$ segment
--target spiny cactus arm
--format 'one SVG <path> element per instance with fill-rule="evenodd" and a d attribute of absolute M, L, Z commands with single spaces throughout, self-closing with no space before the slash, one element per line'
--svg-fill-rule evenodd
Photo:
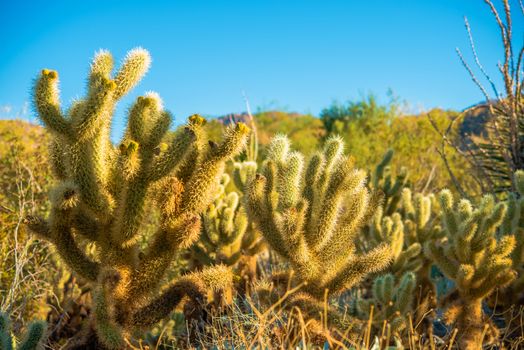
<path fill-rule="evenodd" d="M 274 219 L 274 215 L 272 215 L 267 201 L 266 192 L 270 187 L 266 178 L 266 177 L 258 173 L 248 186 L 245 196 L 246 211 L 247 211 L 250 218 L 255 222 L 270 246 L 279 254 L 284 257 L 288 257 L 285 247 L 285 243 L 282 236 L 277 227 Z"/>
<path fill-rule="evenodd" d="M 319 213 L 316 230 L 310 237 L 310 243 L 316 253 L 321 251 L 331 239 L 336 226 L 338 217 L 344 194 L 349 195 L 360 191 L 364 184 L 365 172 L 353 169 L 352 160 L 345 160 L 334 170 L 326 189 L 321 209 Z"/>
<path fill-rule="evenodd" d="M 328 242 L 322 250 L 319 256 L 321 264 L 333 264 L 339 266 L 347 261 L 348 253 L 354 250 L 354 242 L 359 232 L 359 228 L 364 224 L 366 213 L 368 209 L 369 197 L 367 192 L 364 188 L 349 197 L 345 202 L 344 214 L 337 219 L 338 223 L 337 228 Z"/>
<path fill-rule="evenodd" d="M 456 278 L 458 270 L 458 263 L 446 255 L 442 246 L 435 242 L 429 241 L 424 246 L 424 251 L 425 255 L 433 261 L 445 275 L 452 279 Z"/>
<path fill-rule="evenodd" d="M 72 163 L 72 173 L 74 181 L 77 186 L 82 198 L 82 202 L 95 213 L 101 217 L 107 218 L 110 214 L 114 206 L 113 199 L 102 184 L 106 184 L 105 173 L 106 169 L 105 158 L 103 152 L 105 148 L 100 142 L 91 142 L 86 141 L 71 144 L 71 158 L 75 160 Z"/>
<path fill-rule="evenodd" d="M 422 259 L 420 257 L 422 250 L 422 246 L 418 243 L 413 243 L 400 253 L 394 261 L 392 266 L 392 270 L 400 272 L 410 271 L 415 272 L 421 268 L 423 263 Z"/>
<path fill-rule="evenodd" d="M 89 281 L 96 281 L 100 269 L 100 265 L 86 256 L 84 252 L 80 249 L 76 243 L 69 227 L 58 224 L 53 227 L 53 240 L 57 248 L 57 250 L 62 259 L 78 274 Z"/>
<path fill-rule="evenodd" d="M 47 338 L 47 323 L 44 321 L 32 321 L 29 325 L 24 337 L 19 344 L 16 349 L 19 350 L 37 350 L 44 349 L 45 342 Z"/>
<path fill-rule="evenodd" d="M 389 189 L 387 194 L 388 196 L 389 202 L 387 205 L 385 212 L 390 215 L 396 211 L 401 200 L 401 190 L 406 186 L 408 178 L 408 173 L 406 168 L 402 167 L 397 175 L 396 175 L 394 184 Z"/>
<path fill-rule="evenodd" d="M 81 139 L 85 140 L 95 137 L 99 132 L 103 125 L 109 122 L 110 114 L 110 108 L 114 103 L 113 94 L 117 86 L 109 77 L 99 76 L 95 78 L 91 76 L 91 82 L 87 96 L 80 104 L 71 110 L 70 115 L 72 126 L 76 140 Z M 96 79 L 96 83 L 92 82 Z"/>
<path fill-rule="evenodd" d="M 67 152 L 65 148 L 65 142 L 58 137 L 54 137 L 51 141 L 49 146 L 50 160 L 52 172 L 55 178 L 60 181 L 63 181 L 70 177 L 70 166 Z"/>
<path fill-rule="evenodd" d="M 399 285 L 399 287 L 395 294 L 395 302 L 396 308 L 400 313 L 402 315 L 406 315 L 411 309 L 414 297 L 414 293 L 416 286 L 416 278 L 415 274 L 411 272 L 408 272 L 403 275 Z"/>
<path fill-rule="evenodd" d="M 317 274 L 319 267 L 315 258 L 308 246 L 303 235 L 304 221 L 307 208 L 307 203 L 303 200 L 299 202 L 296 208 L 292 208 L 285 211 L 279 217 L 277 221 L 277 225 L 279 228 L 280 236 L 285 237 L 284 244 L 285 244 L 284 248 L 287 252 L 286 256 L 302 279 L 308 280 Z"/>
<path fill-rule="evenodd" d="M 71 213 L 69 212 L 71 208 L 67 208 L 61 207 L 73 197 L 74 202 L 74 194 L 69 193 L 67 187 L 60 187 L 54 191 L 55 193 L 55 208 L 52 214 L 52 219 L 51 224 L 47 223 L 44 219 L 33 216 L 26 217 L 24 221 L 28 228 L 37 235 L 55 244 L 59 254 L 70 267 L 81 276 L 91 281 L 95 281 L 97 277 L 99 269 L 99 264 L 89 259 L 81 249 L 77 245 L 72 234 L 69 219 Z"/>
<path fill-rule="evenodd" d="M 374 188 L 378 188 L 380 186 L 379 183 L 383 178 L 385 169 L 390 163 L 392 159 L 394 154 L 394 150 L 392 149 L 388 149 L 384 155 L 380 163 L 376 166 L 374 174 L 373 181 Z"/>
<path fill-rule="evenodd" d="M 100 225 L 93 217 L 89 215 L 84 211 L 79 208 L 73 215 L 72 226 L 74 228 L 74 232 L 81 234 L 85 238 L 89 239 L 91 241 L 96 241 L 100 239 L 99 234 L 100 236 Z"/>
<path fill-rule="evenodd" d="M 45 341 L 47 340 L 47 323 L 44 321 L 34 321 L 29 324 L 26 332 L 22 340 L 17 344 L 14 336 L 11 335 L 11 323 L 8 314 L 0 312 L 0 349 L 5 350 L 43 350 Z"/>
<path fill-rule="evenodd" d="M 178 218 L 178 220 L 160 229 L 155 235 L 150 245 L 141 259 L 139 267 L 133 278 L 133 282 L 131 286 L 130 295 L 139 296 L 147 295 L 151 291 L 156 289 L 170 263 L 175 256 L 174 253 L 179 249 L 187 249 L 197 240 L 200 232 L 200 221 L 198 216 L 194 214 L 185 214 Z"/>
<path fill-rule="evenodd" d="M 11 323 L 9 317 L 6 313 L 0 312 L 0 345 L 2 350 L 11 350 L 13 349 L 15 345 L 13 337 L 11 335 Z"/>
<path fill-rule="evenodd" d="M 113 98 L 118 99 L 129 92 L 142 78 L 147 72 L 151 63 L 151 58 L 148 51 L 140 47 L 132 50 L 127 54 L 122 64 L 120 69 L 115 76 L 114 80 L 116 84 L 116 90 Z"/>
<path fill-rule="evenodd" d="M 124 246 L 129 246 L 133 244 L 138 234 L 145 210 L 147 192 L 150 186 L 150 168 L 154 158 L 154 150 L 166 132 L 170 122 L 170 116 L 162 110 L 162 102 L 156 93 L 149 93 L 145 96 L 139 97 L 131 109 L 124 142 L 121 146 L 121 152 L 119 161 L 121 165 L 123 177 L 118 196 L 115 217 L 116 219 L 112 228 L 111 235 L 113 241 Z"/>
<path fill-rule="evenodd" d="M 98 83 L 95 81 L 100 76 L 108 78 L 110 77 L 114 66 L 114 62 L 113 58 L 111 54 L 108 50 L 102 50 L 97 51 L 91 64 L 90 71 L 89 83 L 90 85 Z"/>
<path fill-rule="evenodd" d="M 38 236 L 50 242 L 53 242 L 51 233 L 51 229 L 49 223 L 44 219 L 40 217 L 36 216 L 29 215 L 24 218 L 24 223 L 29 230 Z"/>
<path fill-rule="evenodd" d="M 36 80 L 33 91 L 33 98 L 36 110 L 40 119 L 41 119 L 45 126 L 58 135 L 70 140 L 73 136 L 72 129 L 70 123 L 63 115 L 60 109 L 58 82 L 58 73 L 52 70 L 44 69 Z"/>
<path fill-rule="evenodd" d="M 252 179 L 255 175 L 257 170 L 257 163 L 254 161 L 245 161 L 243 162 L 235 162 L 234 165 L 233 178 L 236 188 L 241 191 L 244 192 L 247 185 Z"/>
<path fill-rule="evenodd" d="M 339 292 L 345 288 L 350 288 L 363 279 L 366 275 L 383 270 L 390 263 L 392 258 L 390 249 L 387 245 L 383 244 L 378 246 L 371 251 L 363 255 L 357 256 L 349 260 L 346 264 L 339 267 L 339 272 L 328 282 L 326 286 L 331 292 L 335 293 Z"/>
<path fill-rule="evenodd" d="M 514 270 L 510 270 L 510 265 L 508 265 L 505 270 L 495 275 L 495 277 L 490 276 L 490 277 L 485 279 L 479 286 L 470 290 L 469 292 L 472 297 L 481 299 L 486 297 L 490 295 L 496 288 L 504 288 L 517 278 L 517 274 Z"/>
<path fill-rule="evenodd" d="M 245 145 L 246 140 L 249 133 L 249 128 L 242 123 L 238 123 L 233 127 L 228 127 L 225 132 L 224 139 L 220 145 L 216 146 L 212 146 L 204 158 L 201 164 L 199 164 L 185 186 L 186 189 L 183 194 L 182 207 L 182 212 L 188 212 L 199 213 L 204 211 L 210 201 L 218 179 L 222 172 L 225 161 L 239 153 Z"/>
<path fill-rule="evenodd" d="M 93 302 L 94 306 L 93 311 L 96 322 L 95 325 L 98 338 L 108 349 L 121 349 L 125 344 L 123 333 L 123 329 L 115 322 L 114 315 L 114 305 L 112 305 L 109 289 L 111 282 L 107 281 L 102 281 L 101 285 L 97 287 L 94 293 L 94 298 Z"/>
<path fill-rule="evenodd" d="M 165 289 L 162 294 L 146 306 L 139 309 L 132 315 L 129 321 L 130 325 L 142 327 L 151 325 L 168 316 L 171 311 L 187 296 L 194 303 L 202 305 L 205 301 L 209 290 L 223 290 L 233 285 L 233 276 L 230 270 L 221 265 L 218 266 L 205 268 L 203 271 L 194 273 L 184 276 L 173 282 L 173 284 Z"/>
<path fill-rule="evenodd" d="M 307 182 L 304 187 L 303 196 L 310 204 L 306 217 L 307 227 L 305 231 L 307 241 L 310 246 L 317 250 L 322 236 L 317 231 L 321 218 L 328 219 L 327 215 L 332 214 L 333 204 L 326 212 L 324 204 L 324 197 L 326 196 L 327 186 L 331 184 L 330 194 L 337 194 L 332 197 L 332 202 L 337 205 L 340 199 L 337 192 L 333 193 L 336 187 L 340 187 L 340 182 L 341 178 L 331 180 L 333 171 L 337 166 L 343 155 L 344 144 L 340 137 L 334 136 L 327 140 L 322 152 L 314 154 L 309 163 L 306 172 L 306 176 Z M 352 166 L 352 158 L 345 158 L 342 165 L 343 170 L 349 170 Z M 338 174 L 344 176 L 344 174 L 339 171 Z"/>
<path fill-rule="evenodd" d="M 159 156 L 154 161 L 151 167 L 150 175 L 150 181 L 156 181 L 166 176 L 173 171 L 180 165 L 183 163 L 184 159 L 189 159 L 188 155 L 191 151 L 196 138 L 201 133 L 195 133 L 194 129 L 198 126 L 191 127 L 187 126 L 178 131 L 165 152 L 161 152 Z M 196 159 L 192 159 L 191 162 L 196 162 Z"/>

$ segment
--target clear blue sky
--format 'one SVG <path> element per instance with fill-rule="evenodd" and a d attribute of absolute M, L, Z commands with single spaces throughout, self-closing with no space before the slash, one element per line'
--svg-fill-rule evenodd
<path fill-rule="evenodd" d="M 28 101 L 31 81 L 41 68 L 50 68 L 59 70 L 63 103 L 68 104 L 72 98 L 83 95 L 85 77 L 90 59 L 96 50 L 106 47 L 119 61 L 132 47 L 141 46 L 151 51 L 153 63 L 149 74 L 117 110 L 115 133 L 119 134 L 124 119 L 125 109 L 135 97 L 149 90 L 158 91 L 179 122 L 190 114 L 218 115 L 245 110 L 242 91 L 246 92 L 253 108 L 281 108 L 291 111 L 317 114 L 334 100 L 345 101 L 371 91 L 384 98 L 389 87 L 415 109 L 437 107 L 461 109 L 481 100 L 482 96 L 466 74 L 453 49 L 458 46 L 471 58 L 462 16 L 467 15 L 472 27 L 480 57 L 489 72 L 496 76 L 496 64 L 501 58 L 498 28 L 483 0 L 454 0 L 286 1 L 282 0 L 244 1 L 35 1 L 0 0 L 0 118 L 23 114 Z M 512 0 L 515 33 L 522 34 L 524 25 L 517 0 Z M 522 35 L 515 40 L 522 43 Z"/>

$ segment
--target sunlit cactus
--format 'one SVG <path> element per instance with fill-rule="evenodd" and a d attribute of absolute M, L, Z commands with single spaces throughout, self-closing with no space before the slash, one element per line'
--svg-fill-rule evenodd
<path fill-rule="evenodd" d="M 47 336 L 47 323 L 44 321 L 37 321 L 31 322 L 28 326 L 24 336 L 18 341 L 16 336 L 12 332 L 10 319 L 8 314 L 0 312 L 0 349 L 5 350 L 42 350 L 44 349 Z"/>
<path fill-rule="evenodd" d="M 367 274 L 383 270 L 391 261 L 391 250 L 386 244 L 380 245 L 370 252 L 363 254 L 356 254 L 355 243 L 356 236 L 372 208 L 369 204 L 369 193 L 365 186 L 365 172 L 354 168 L 352 159 L 343 154 L 343 141 L 336 136 L 328 139 L 322 152 L 318 152 L 313 155 L 305 170 L 302 154 L 290 150 L 290 143 L 286 136 L 276 136 L 270 143 L 267 153 L 267 159 L 260 174 L 253 179 L 246 193 L 246 207 L 249 215 L 255 222 L 272 249 L 289 262 L 295 273 L 295 281 L 306 283 L 304 291 L 321 300 L 326 291 L 331 294 L 336 294 L 359 283 Z"/>
<path fill-rule="evenodd" d="M 248 219 L 244 211 L 240 206 L 238 193 L 233 191 L 227 191 L 227 186 L 230 180 L 228 175 L 224 174 L 221 180 L 218 193 L 214 201 L 202 215 L 202 233 L 200 238 L 191 248 L 193 258 L 197 260 L 200 264 L 205 266 L 219 264 L 224 264 L 228 266 L 235 266 L 243 256 L 256 256 L 264 247 L 264 242 L 252 236 L 254 233 L 248 231 Z"/>
<path fill-rule="evenodd" d="M 494 197 L 487 195 L 483 197 L 476 209 L 469 201 L 464 199 L 455 205 L 451 192 L 445 189 L 440 193 L 439 198 L 442 214 L 442 224 L 447 236 L 440 241 L 430 241 L 425 244 L 425 252 L 444 274 L 448 278 L 455 282 L 456 289 L 445 300 L 446 311 L 444 315 L 447 323 L 455 325 L 458 329 L 459 344 L 461 349 L 481 349 L 483 342 L 489 342 L 490 337 L 497 334 L 497 328 L 487 316 L 482 313 L 482 301 L 494 291 L 507 285 L 515 279 L 516 273 L 512 268 L 511 254 L 515 247 L 516 243 L 514 235 L 505 235 L 497 239 L 497 229 L 502 225 L 507 209 L 506 203 L 495 203 Z"/>
<path fill-rule="evenodd" d="M 405 238 L 405 228 L 400 213 L 394 213 L 390 216 L 383 216 L 383 210 L 380 206 L 371 220 L 368 231 L 366 235 L 362 235 L 359 244 L 360 250 L 372 248 L 384 243 L 390 245 L 392 256 L 392 263 L 388 270 L 398 277 L 409 271 L 414 272 L 418 271 L 423 266 L 423 256 L 421 256 L 422 248 L 418 242 L 408 243 Z"/>
<path fill-rule="evenodd" d="M 411 272 L 407 272 L 397 279 L 393 274 L 382 275 L 375 278 L 372 288 L 372 297 L 365 299 L 360 297 L 356 303 L 359 316 L 362 320 L 367 320 L 371 319 L 372 324 L 376 331 L 382 331 L 384 327 L 389 327 L 388 332 L 393 333 L 398 333 L 407 328 L 409 315 L 413 312 L 413 307 L 415 304 L 416 275 Z"/>
<path fill-rule="evenodd" d="M 511 257 L 513 264 L 513 269 L 518 272 L 518 276 L 508 287 L 505 291 L 506 298 L 501 302 L 511 302 L 516 303 L 523 300 L 524 282 L 524 171 L 519 170 L 514 175 L 514 181 L 517 192 L 509 193 L 506 203 L 508 208 L 503 224 L 500 228 L 501 234 L 508 235 L 506 234 L 514 235 L 516 241 L 515 248 L 512 253 Z"/>
<path fill-rule="evenodd" d="M 424 195 L 420 193 L 413 194 L 409 188 L 402 189 L 402 198 L 400 206 L 403 217 L 404 228 L 406 244 L 411 246 L 415 245 L 422 247 L 429 242 L 433 242 L 443 237 L 445 233 L 440 226 L 439 207 L 434 195 Z M 437 305 L 436 302 L 437 292 L 434 283 L 431 278 L 432 260 L 420 253 L 417 260 L 420 265 L 416 271 L 418 288 L 416 292 L 418 299 L 418 307 L 414 318 L 416 322 L 422 321 L 425 328 L 431 333 L 432 327 L 431 320 Z"/>
<path fill-rule="evenodd" d="M 226 162 L 242 150 L 250 130 L 242 122 L 226 129 L 223 141 L 217 144 L 208 141 L 203 127 L 205 120 L 197 115 L 190 117 L 187 124 L 178 129 L 170 142 L 165 137 L 172 119 L 156 93 L 149 93 L 136 99 L 130 109 L 124 137 L 117 147 L 112 144 L 109 137 L 112 116 L 117 101 L 139 82 L 148 69 L 151 61 L 148 51 L 136 49 L 129 52 L 118 70 L 113 74 L 113 60 L 108 51 L 100 51 L 93 60 L 89 74 L 86 97 L 78 100 L 65 112 L 60 106 L 58 91 L 58 75 L 55 71 L 43 70 L 35 82 L 34 91 L 35 108 L 41 121 L 55 137 L 51 147 L 51 159 L 57 183 L 51 194 L 52 210 L 48 220 L 30 216 L 25 220 L 30 229 L 55 245 L 59 254 L 72 270 L 91 284 L 94 294 L 93 321 L 98 337 L 98 347 L 123 348 L 124 340 L 135 328 L 150 325 L 165 317 L 187 296 L 193 301 L 205 299 L 208 288 L 219 287 L 232 281 L 231 273 L 221 267 L 183 277 L 158 292 L 160 282 L 177 250 L 190 247 L 200 234 L 200 215 L 212 200 Z M 142 224 L 150 202 L 160 210 L 161 218 L 157 232 L 153 234 L 146 249 L 138 242 L 143 232 Z M 88 242 L 96 248 L 95 254 L 89 255 L 80 248 L 82 242 Z"/>

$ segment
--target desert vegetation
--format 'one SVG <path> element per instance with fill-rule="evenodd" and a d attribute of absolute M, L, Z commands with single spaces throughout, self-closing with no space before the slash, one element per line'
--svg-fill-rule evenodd
<path fill-rule="evenodd" d="M 460 59 L 486 97 L 486 103 L 464 111 L 434 109 L 418 116 L 404 113 L 397 98 L 383 105 L 372 95 L 344 103 L 331 103 L 317 116 L 273 110 L 211 118 L 191 114 L 183 125 L 172 127 L 172 116 L 157 93 L 149 92 L 136 98 L 129 108 L 122 139 L 113 143 L 110 132 L 117 103 L 137 85 L 150 68 L 151 55 L 143 48 L 132 49 L 117 68 L 111 53 L 101 49 L 91 60 L 85 96 L 64 107 L 59 98 L 59 72 L 43 68 L 32 84 L 32 101 L 40 126 L 17 120 L 0 121 L 0 350 L 23 349 L 356 349 L 519 349 L 524 347 L 524 161 L 522 153 L 524 130 L 522 79 L 523 48 L 513 48 L 510 3 L 505 0 L 503 18 L 489 0 L 485 0 L 500 29 L 505 58 L 499 67 L 505 91 L 500 93 L 487 75 L 496 97 L 490 96 L 460 52 Z"/>

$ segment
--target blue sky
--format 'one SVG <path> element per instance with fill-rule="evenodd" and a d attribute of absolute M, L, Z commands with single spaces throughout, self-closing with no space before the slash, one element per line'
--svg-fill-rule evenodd
<path fill-rule="evenodd" d="M 131 47 L 141 46 L 149 50 L 153 58 L 152 68 L 144 80 L 118 107 L 114 133 L 119 134 L 125 117 L 125 110 L 136 96 L 150 90 L 158 91 L 179 123 L 191 114 L 218 115 L 245 110 L 242 92 L 246 93 L 253 109 L 279 108 L 316 115 L 334 100 L 344 101 L 372 91 L 384 98 L 390 88 L 414 109 L 438 107 L 461 109 L 481 100 L 482 96 L 466 74 L 453 49 L 459 46 L 471 60 L 463 16 L 467 16 L 472 27 L 480 58 L 489 72 L 496 76 L 496 64 L 501 58 L 498 28 L 483 0 L 454 0 L 286 1 L 280 0 L 248 1 L 33 1 L 0 0 L 0 119 L 19 115 L 30 118 L 29 91 L 33 78 L 41 68 L 57 69 L 60 75 L 63 102 L 66 106 L 72 98 L 83 95 L 85 76 L 93 53 L 101 48 L 109 49 L 119 61 Z M 519 14 L 518 0 L 512 0 L 515 33 L 522 34 L 523 16 Z M 517 43 L 523 42 L 521 36 L 515 38 Z"/>

